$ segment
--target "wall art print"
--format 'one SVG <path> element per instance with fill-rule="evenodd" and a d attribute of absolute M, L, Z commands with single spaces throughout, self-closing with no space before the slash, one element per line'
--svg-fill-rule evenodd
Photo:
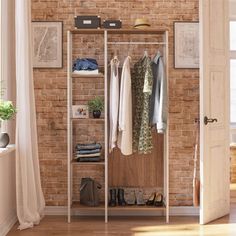
<path fill-rule="evenodd" d="M 62 32 L 63 23 L 61 22 L 34 21 L 32 24 L 33 49 L 33 67 L 36 68 L 62 68 Z"/>
<path fill-rule="evenodd" d="M 199 68 L 199 23 L 197 22 L 175 22 L 174 25 L 174 48 L 175 46 L 174 53 L 175 53 L 174 60 L 174 64 L 175 68 L 183 68 L 192 69 Z"/>

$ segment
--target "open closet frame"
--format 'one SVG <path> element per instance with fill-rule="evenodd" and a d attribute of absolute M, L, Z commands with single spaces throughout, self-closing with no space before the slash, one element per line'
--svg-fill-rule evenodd
<path fill-rule="evenodd" d="M 68 223 L 71 223 L 71 215 L 77 212 L 94 215 L 94 213 L 103 212 L 105 217 L 105 221 L 107 224 L 109 215 L 117 212 L 117 210 L 121 210 L 121 207 L 117 208 L 108 206 L 108 194 L 109 190 L 108 175 L 108 138 L 109 134 L 108 129 L 108 97 L 108 45 L 114 44 L 159 45 L 163 45 L 163 54 L 167 84 L 167 95 L 168 93 L 168 31 L 163 29 L 157 29 L 159 30 L 151 29 L 144 30 L 138 29 L 117 29 L 113 30 L 99 29 L 83 29 L 79 30 L 71 30 L 67 32 L 67 143 L 68 151 L 67 155 L 68 165 L 68 170 L 67 174 L 68 178 Z M 73 161 L 73 125 L 72 108 L 73 100 L 72 102 L 73 81 L 80 77 L 94 77 L 94 79 L 100 77 L 104 78 L 104 114 L 105 136 L 104 134 L 105 151 L 104 162 L 81 163 Z M 72 200 L 73 190 L 73 173 L 72 169 L 74 164 L 90 166 L 95 165 L 104 165 L 104 184 L 105 188 L 104 205 L 97 207 L 89 207 L 78 205 L 74 205 Z M 85 75 L 74 75 L 72 72 L 73 54 L 72 56 L 73 44 L 73 34 L 77 34 L 86 35 L 90 34 L 99 35 L 104 38 L 104 75 L 101 74 L 89 76 Z M 156 207 L 140 206 L 130 207 L 128 206 L 122 207 L 122 215 L 126 215 L 133 211 L 141 212 L 139 214 L 141 216 L 144 211 L 146 216 L 148 211 L 155 212 L 161 212 L 161 215 L 166 216 L 166 223 L 169 223 L 169 130 L 168 125 L 169 127 L 168 113 L 167 116 L 167 128 L 164 134 L 164 167 L 164 175 L 163 182 L 165 206 L 160 208 Z M 117 35 L 121 34 L 134 35 L 155 35 L 162 36 L 163 41 L 145 42 L 125 42 L 116 42 L 108 41 L 108 35 Z M 167 99 L 167 111 L 169 111 L 169 103 Z M 89 122 L 93 122 L 93 119 L 89 118 Z"/>

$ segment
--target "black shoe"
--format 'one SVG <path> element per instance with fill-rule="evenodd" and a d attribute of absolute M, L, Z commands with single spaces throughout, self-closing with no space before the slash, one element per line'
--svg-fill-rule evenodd
<path fill-rule="evenodd" d="M 157 193 L 159 194 L 156 194 L 156 196 L 154 200 L 154 205 L 158 207 L 164 206 L 163 205 L 163 195 L 161 193 Z"/>
<path fill-rule="evenodd" d="M 127 205 L 127 204 L 124 198 L 124 189 L 118 189 L 118 193 L 117 196 L 118 200 L 118 204 L 119 206 L 123 206 Z"/>
<path fill-rule="evenodd" d="M 146 205 L 150 205 L 148 206 L 154 205 L 154 203 L 156 195 L 154 192 L 149 198 L 146 203 Z"/>
<path fill-rule="evenodd" d="M 110 189 L 110 197 L 109 206 L 114 207 L 116 206 L 116 189 Z"/>

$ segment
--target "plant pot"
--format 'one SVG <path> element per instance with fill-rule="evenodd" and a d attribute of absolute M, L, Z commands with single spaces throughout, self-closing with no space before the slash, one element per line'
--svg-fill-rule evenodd
<path fill-rule="evenodd" d="M 99 110 L 94 110 L 93 113 L 93 117 L 97 119 L 98 117 L 99 119 L 101 115 L 101 111 Z"/>
<path fill-rule="evenodd" d="M 3 132 L 1 133 L 0 134 L 0 148 L 7 148 L 5 147 L 9 144 L 10 140 L 8 133 L 4 132 Z"/>

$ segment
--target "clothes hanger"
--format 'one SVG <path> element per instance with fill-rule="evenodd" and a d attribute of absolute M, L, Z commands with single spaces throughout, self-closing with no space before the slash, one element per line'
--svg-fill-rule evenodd
<path fill-rule="evenodd" d="M 115 50 L 111 59 L 108 65 L 109 66 L 111 66 L 112 63 L 119 63 L 119 60 L 117 55 L 116 50 Z"/>
<path fill-rule="evenodd" d="M 117 52 L 117 48 L 115 48 L 113 59 L 115 63 L 118 62 L 119 62 Z"/>
<path fill-rule="evenodd" d="M 158 49 L 156 53 L 157 54 L 155 55 L 160 54 L 161 58 L 162 56 L 162 54 L 160 50 Z"/>
<path fill-rule="evenodd" d="M 143 59 L 147 57 L 148 57 L 148 52 L 146 48 L 144 51 Z"/>
<path fill-rule="evenodd" d="M 119 62 L 118 57 L 116 54 L 113 58 L 113 62 L 116 63 L 118 63 Z"/>
<path fill-rule="evenodd" d="M 130 44 L 131 46 L 130 41 L 127 45 L 127 57 L 129 57 L 130 51 Z"/>

